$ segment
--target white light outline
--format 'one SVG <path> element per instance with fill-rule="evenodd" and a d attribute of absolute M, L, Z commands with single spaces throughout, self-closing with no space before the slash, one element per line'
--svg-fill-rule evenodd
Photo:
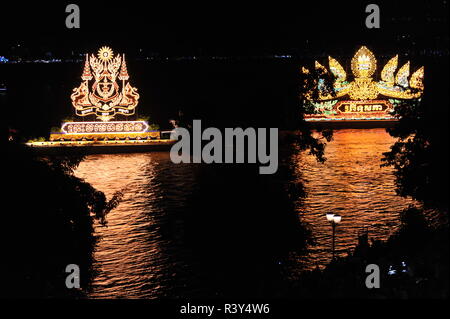
<path fill-rule="evenodd" d="M 64 122 L 61 127 L 62 133 L 62 134 L 77 135 L 87 135 L 96 134 L 100 135 L 109 134 L 123 134 L 140 133 L 144 133 L 148 132 L 149 126 L 148 122 L 144 121 L 113 121 L 107 122 L 93 121 L 91 122 Z M 140 123 L 144 125 L 144 130 L 140 131 L 122 131 L 116 132 L 118 131 L 94 132 L 90 132 L 72 133 L 68 132 L 65 130 L 65 126 L 71 124 L 105 124 L 103 125 L 112 124 L 138 124 L 136 123 Z M 54 134 L 56 133 L 51 133 Z"/>

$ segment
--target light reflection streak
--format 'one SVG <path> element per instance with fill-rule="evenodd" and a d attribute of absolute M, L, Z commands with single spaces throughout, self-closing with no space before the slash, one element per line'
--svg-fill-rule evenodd
<path fill-rule="evenodd" d="M 299 177 L 304 183 L 307 192 L 307 196 L 302 203 L 298 203 L 299 218 L 311 228 L 315 244 L 308 247 L 308 255 L 304 257 L 298 257 L 302 265 L 309 269 L 326 265 L 331 259 L 331 228 L 325 217 L 328 212 L 342 215 L 342 220 L 336 229 L 336 256 L 344 256 L 356 246 L 358 236 L 366 227 L 369 232 L 369 237 L 375 239 L 386 240 L 397 228 L 399 224 L 399 212 L 415 202 L 396 195 L 392 167 L 380 167 L 383 152 L 387 152 L 395 140 L 383 129 L 346 129 L 334 131 L 334 140 L 328 144 L 325 153 L 327 160 L 324 164 L 320 164 L 312 157 L 306 154 L 299 154 L 294 159 Z"/>
<path fill-rule="evenodd" d="M 161 230 L 171 217 L 167 217 L 167 205 L 177 206 L 189 191 L 190 187 L 185 187 L 180 190 L 178 185 L 180 178 L 177 174 L 182 175 L 185 180 L 190 181 L 189 171 L 180 166 L 176 166 L 170 162 L 168 153 L 147 153 L 145 154 L 113 154 L 88 156 L 80 165 L 75 173 L 79 177 L 83 178 L 105 194 L 109 199 L 117 191 L 124 191 L 123 202 L 107 215 L 108 227 L 96 226 L 95 231 L 100 238 L 94 255 L 99 272 L 92 285 L 91 298 L 155 298 L 167 295 L 176 284 L 174 276 L 183 270 L 184 265 L 176 257 L 182 258 L 182 254 L 178 253 L 175 258 L 170 252 L 177 248 L 176 237 L 163 236 Z M 170 199 L 172 188 L 178 191 L 176 200 Z M 177 209 L 170 209 L 172 215 Z M 192 181 L 187 185 L 193 185 Z"/>

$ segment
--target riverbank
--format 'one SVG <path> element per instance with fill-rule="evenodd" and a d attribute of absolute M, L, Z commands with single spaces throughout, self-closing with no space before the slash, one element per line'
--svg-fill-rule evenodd
<path fill-rule="evenodd" d="M 300 279 L 291 285 L 286 295 L 290 296 L 313 298 L 343 298 L 364 299 L 369 298 L 384 299 L 389 298 L 400 299 L 423 298 L 439 299 L 448 298 L 449 286 L 448 270 L 449 262 L 448 221 L 438 226 L 430 224 L 425 217 L 423 211 L 416 208 L 411 207 L 401 213 L 402 225 L 400 229 L 385 242 L 379 241 L 369 241 L 367 234 L 362 234 L 359 239 L 359 243 L 354 252 L 343 258 L 339 258 L 332 262 L 323 270 L 316 270 L 303 274 Z M 366 278 L 371 272 L 366 273 L 366 266 L 370 264 L 378 265 L 380 270 L 380 289 L 367 289 L 366 284 Z"/>
<path fill-rule="evenodd" d="M 0 235 L 0 245 L 3 255 L 0 271 L 6 275 L 2 285 L 1 297 L 16 298 L 83 298 L 95 273 L 93 265 L 93 255 L 98 238 L 94 235 L 94 223 L 106 224 L 105 216 L 110 210 L 114 209 L 118 202 L 119 195 L 111 196 L 108 202 L 103 193 L 97 190 L 87 183 L 73 175 L 73 170 L 83 157 L 62 157 L 50 160 L 38 156 L 27 147 L 18 143 L 8 142 L 1 144 L 6 151 L 6 178 L 8 186 L 5 195 L 7 207 L 2 218 L 3 229 Z M 80 285 L 85 289 L 67 289 L 65 282 L 67 276 L 66 267 L 72 264 L 77 265 L 83 275 L 80 278 Z"/>

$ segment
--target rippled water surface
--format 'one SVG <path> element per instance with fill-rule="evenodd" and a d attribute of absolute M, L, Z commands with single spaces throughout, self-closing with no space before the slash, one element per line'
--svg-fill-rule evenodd
<path fill-rule="evenodd" d="M 76 175 L 84 179 L 103 192 L 109 199 L 117 191 L 124 191 L 123 202 L 107 216 L 108 227 L 96 226 L 96 232 L 101 238 L 97 246 L 95 257 L 100 274 L 94 280 L 91 298 L 149 298 L 169 295 L 179 285 L 184 285 L 179 279 L 184 271 L 188 271 L 183 261 L 183 250 L 180 235 L 182 228 L 176 212 L 182 213 L 182 207 L 194 183 L 193 172 L 186 166 L 171 164 L 168 153 L 155 152 L 146 154 L 113 154 L 88 156 L 77 169 Z M 170 217 L 165 212 L 169 210 L 173 213 Z"/>
<path fill-rule="evenodd" d="M 395 231 L 399 223 L 399 212 L 415 202 L 396 195 L 392 167 L 380 167 L 382 153 L 389 151 L 390 147 L 395 141 L 384 129 L 346 129 L 335 131 L 333 141 L 327 145 L 326 152 L 327 161 L 323 164 L 316 162 L 314 158 L 301 153 L 296 159 L 297 170 L 300 174 L 306 188 L 308 195 L 304 201 L 298 205 L 300 218 L 310 226 L 315 242 L 308 249 L 308 254 L 307 258 L 302 258 L 308 268 L 325 265 L 331 260 L 331 237 L 332 229 L 324 214 L 329 212 L 341 215 L 343 219 L 336 229 L 336 256 L 345 255 L 348 250 L 354 248 L 358 235 L 366 226 L 371 238 L 385 240 Z"/>
<path fill-rule="evenodd" d="M 183 246 L 183 225 L 180 216 L 196 183 L 193 165 L 172 165 L 168 153 L 149 153 L 145 154 L 117 154 L 88 156 L 77 169 L 76 175 L 85 179 L 110 198 L 117 191 L 124 191 L 123 202 L 107 216 L 108 227 L 96 226 L 96 233 L 101 237 L 94 255 L 99 272 L 94 281 L 90 298 L 155 298 L 173 295 L 174 290 L 191 286 L 193 279 L 185 259 L 186 250 Z M 326 212 L 340 213 L 342 221 L 337 228 L 336 250 L 338 255 L 343 255 L 355 246 L 358 233 L 367 226 L 370 236 L 379 239 L 386 239 L 398 226 L 398 212 L 413 202 L 395 195 L 392 168 L 381 168 L 381 153 L 388 151 L 394 140 L 382 129 L 363 130 L 335 130 L 334 139 L 327 147 L 325 164 L 317 163 L 313 157 L 302 154 L 296 155 L 293 160 L 300 178 L 304 181 L 308 197 L 298 204 L 299 217 L 310 226 L 315 243 L 308 246 L 308 255 L 298 257 L 300 268 L 305 269 L 326 265 L 330 261 L 331 229 L 325 217 Z"/>

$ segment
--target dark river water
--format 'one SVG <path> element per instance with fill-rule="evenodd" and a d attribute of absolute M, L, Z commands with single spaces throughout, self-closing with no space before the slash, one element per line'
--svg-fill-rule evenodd
<path fill-rule="evenodd" d="M 184 256 L 182 238 L 163 236 L 162 227 L 171 214 L 182 214 L 185 204 L 196 184 L 194 166 L 172 164 L 168 152 L 142 154 L 90 155 L 76 169 L 76 175 L 85 179 L 110 198 L 116 191 L 124 191 L 123 202 L 107 216 L 108 227 L 96 226 L 96 232 L 100 239 L 95 253 L 97 271 L 89 297 L 94 298 L 156 298 L 170 295 L 172 290 L 178 286 L 187 286 L 190 281 L 189 266 Z M 299 219 L 311 229 L 313 241 L 307 248 L 307 253 L 296 257 L 299 269 L 305 270 L 324 266 L 330 261 L 331 230 L 324 213 L 331 212 L 342 214 L 342 222 L 337 226 L 336 249 L 338 255 L 344 255 L 356 245 L 358 233 L 366 226 L 371 238 L 384 240 L 395 231 L 399 224 L 399 212 L 413 202 L 395 195 L 392 168 L 380 168 L 382 153 L 389 150 L 394 141 L 384 129 L 348 130 L 335 130 L 334 140 L 328 144 L 326 151 L 327 160 L 323 165 L 308 155 L 303 153 L 293 156 L 292 161 L 307 191 L 307 197 L 296 202 Z"/>

